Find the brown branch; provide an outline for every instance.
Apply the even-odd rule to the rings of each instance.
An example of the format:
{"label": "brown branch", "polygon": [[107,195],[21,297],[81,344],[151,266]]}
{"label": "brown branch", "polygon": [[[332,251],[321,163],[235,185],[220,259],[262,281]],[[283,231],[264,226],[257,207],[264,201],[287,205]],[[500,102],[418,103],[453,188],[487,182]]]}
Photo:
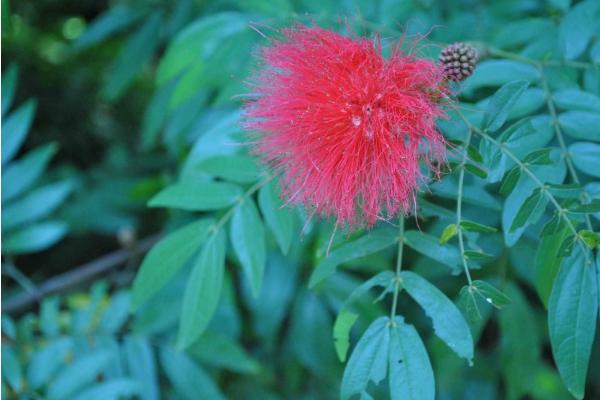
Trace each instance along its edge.
{"label": "brown branch", "polygon": [[49,295],[65,291],[92,280],[101,274],[109,271],[127,262],[131,258],[146,252],[160,239],[160,233],[146,238],[138,242],[130,249],[121,249],[108,254],[87,263],[81,265],[69,271],[51,278],[37,286],[36,290],[31,292],[25,291],[5,301],[2,301],[2,313],[19,314],[26,310],[34,304]]}

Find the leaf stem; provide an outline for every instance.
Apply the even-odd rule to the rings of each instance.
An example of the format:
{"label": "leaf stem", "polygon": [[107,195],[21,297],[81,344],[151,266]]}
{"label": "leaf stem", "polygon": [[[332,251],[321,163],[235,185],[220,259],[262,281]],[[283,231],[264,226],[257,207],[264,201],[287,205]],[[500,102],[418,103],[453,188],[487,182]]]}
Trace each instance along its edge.
{"label": "leaf stem", "polygon": [[515,53],[492,47],[485,45],[487,52],[492,56],[504,58],[529,64],[541,69],[544,67],[558,67],[563,66],[580,69],[587,69],[591,68],[598,69],[600,66],[594,63],[590,63],[578,61],[564,60],[537,60]]}
{"label": "leaf stem", "polygon": [[392,306],[390,314],[390,320],[392,320],[396,314],[398,296],[401,282],[400,275],[402,267],[403,252],[404,240],[404,220],[403,216],[400,216],[399,221],[399,239],[398,244],[396,265],[394,281],[394,289]]}
{"label": "leaf stem", "polygon": [[527,174],[535,184],[539,187],[542,194],[544,194],[557,210],[560,218],[562,218],[574,235],[579,244],[585,252],[586,249],[575,227],[570,219],[566,215],[566,210],[561,206],[553,195],[548,191],[546,186],[528,167],[503,144],[499,142],[488,134],[472,124],[464,115],[461,111],[457,109],[457,113],[469,128],[471,130],[480,136],[485,140],[489,141],[497,147],[513,161],[519,166],[521,170]]}
{"label": "leaf stem", "polygon": [[456,209],[457,223],[456,221],[459,245],[464,271],[470,288],[472,285],[472,280],[465,254],[465,249],[461,225],[462,215],[462,204],[463,190],[464,176],[465,172],[464,167],[467,161],[467,148],[469,147],[472,136],[472,130],[469,126],[467,137],[464,146],[464,151],[460,167],[457,198]]}

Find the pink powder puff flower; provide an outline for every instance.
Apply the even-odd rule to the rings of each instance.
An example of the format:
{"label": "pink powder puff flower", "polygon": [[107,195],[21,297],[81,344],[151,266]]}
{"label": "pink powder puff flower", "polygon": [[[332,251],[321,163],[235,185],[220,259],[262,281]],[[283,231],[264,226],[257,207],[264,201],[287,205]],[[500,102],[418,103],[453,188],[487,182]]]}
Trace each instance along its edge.
{"label": "pink powder puff flower", "polygon": [[407,214],[412,210],[418,185],[424,178],[419,161],[437,176],[439,169],[435,164],[445,157],[445,140],[435,128],[435,119],[445,116],[439,100],[446,97],[443,69],[431,61],[403,53],[398,44],[388,59],[383,58],[380,39],[350,38],[322,28],[297,25],[282,31],[282,40],[272,39],[270,45],[260,49],[259,56],[263,65],[252,80],[250,101],[245,106],[246,116],[245,127],[256,135],[254,151],[277,172],[282,172],[283,195],[293,204],[302,203],[324,217],[335,217],[338,224],[353,227],[363,225],[372,226],[378,219],[389,219],[400,213]]}

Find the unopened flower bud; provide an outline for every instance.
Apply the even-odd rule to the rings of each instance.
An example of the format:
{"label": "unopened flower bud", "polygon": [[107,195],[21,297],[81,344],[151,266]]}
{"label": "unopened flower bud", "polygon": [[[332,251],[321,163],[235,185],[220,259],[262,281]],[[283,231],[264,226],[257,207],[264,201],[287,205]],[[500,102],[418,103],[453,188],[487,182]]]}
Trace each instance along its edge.
{"label": "unopened flower bud", "polygon": [[439,61],[443,68],[447,79],[454,81],[462,81],[472,74],[477,62],[478,57],[477,52],[473,47],[467,44],[458,42],[447,46],[443,49],[439,57]]}

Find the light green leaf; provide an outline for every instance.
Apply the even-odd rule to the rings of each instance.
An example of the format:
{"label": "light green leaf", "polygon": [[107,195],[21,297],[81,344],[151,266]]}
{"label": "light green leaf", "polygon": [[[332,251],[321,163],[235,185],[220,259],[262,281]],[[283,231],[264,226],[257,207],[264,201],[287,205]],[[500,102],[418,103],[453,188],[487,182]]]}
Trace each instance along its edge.
{"label": "light green leaf", "polygon": [[3,133],[2,137],[1,158],[2,165],[4,164],[12,159],[19,150],[25,139],[33,121],[33,116],[34,116],[37,104],[35,100],[29,100],[7,117],[2,119],[2,129]]}
{"label": "light green leaf", "polygon": [[156,364],[152,348],[147,338],[141,337],[127,336],[124,341],[122,349],[127,367],[131,377],[141,384],[140,396],[145,400],[155,400],[159,399],[159,395],[158,378],[156,370]]}
{"label": "light green leaf", "polygon": [[561,109],[600,112],[600,97],[594,94],[576,89],[568,88],[570,89],[564,89],[557,92],[552,95],[555,105]]}
{"label": "light green leaf", "polygon": [[264,228],[257,209],[252,199],[248,198],[241,203],[236,209],[232,217],[230,233],[230,239],[236,254],[250,283],[253,293],[255,297],[259,295],[261,289],[266,259],[266,249]]}
{"label": "light green leaf", "polygon": [[509,60],[489,60],[479,63],[472,76],[465,81],[465,89],[475,89],[480,87],[499,86],[517,80],[523,80],[532,82],[537,81],[540,77],[539,71],[534,67],[527,64]]}
{"label": "light green leaf", "polygon": [[460,271],[461,259],[459,251],[455,247],[448,244],[441,245],[437,238],[423,232],[410,230],[404,232],[404,240],[405,244],[420,253],[441,263],[450,267],[453,273],[459,273]]}
{"label": "light green leaf", "polygon": [[103,350],[98,350],[89,353],[77,359],[71,364],[64,367],[56,378],[52,380],[47,392],[48,399],[55,400],[62,400],[68,398],[95,381],[97,376],[110,361],[112,356],[110,352]]}
{"label": "light green leaf", "polygon": [[124,398],[131,398],[141,393],[141,384],[129,378],[119,378],[117,379],[113,379],[93,386],[79,393],[73,400],[118,400]]}
{"label": "light green leaf", "polygon": [[49,221],[29,226],[12,232],[6,235],[8,237],[2,241],[2,249],[3,253],[20,254],[31,253],[43,250],[53,245],[65,236],[68,230],[68,226],[64,222],[56,221]]}
{"label": "light green leaf", "polygon": [[588,0],[578,4],[569,11],[563,18],[560,24],[559,31],[559,39],[560,47],[565,58],[572,60],[580,56],[585,50],[589,42],[592,37],[597,26],[597,15],[599,4],[596,0]]}
{"label": "light green leaf", "polygon": [[203,219],[180,228],[162,239],[151,249],[144,259],[133,283],[133,293],[132,306],[134,310],[139,308],[142,304],[159,291],[192,256],[206,239],[210,228],[214,224],[213,220]]}
{"label": "light green leaf", "polygon": [[221,182],[190,182],[184,181],[167,187],[153,197],[148,204],[151,207],[165,207],[181,209],[192,211],[204,211],[221,209],[232,205],[239,199],[242,194],[242,189],[233,184]]}
{"label": "light green leaf", "polygon": [[570,257],[564,259],[553,287],[549,301],[548,314],[548,324],[552,350],[561,378],[573,396],[578,399],[583,399],[588,368],[597,321],[598,307],[598,293],[597,280],[593,264],[591,251],[584,252],[576,245]]}
{"label": "light green leaf", "polygon": [[593,249],[600,245],[600,234],[597,233],[589,230],[579,230],[578,234],[582,241],[591,249]]}
{"label": "light green leaf", "polygon": [[504,85],[494,94],[486,108],[482,124],[482,128],[494,133],[497,130],[503,125],[507,118],[509,113],[521,95],[529,85],[529,83],[525,81],[514,81]]}
{"label": "light green leaf", "polygon": [[287,254],[290,248],[293,239],[294,231],[295,219],[294,215],[288,206],[285,206],[278,195],[275,180],[260,189],[258,196],[258,203],[267,225],[270,229],[275,237],[277,243],[283,254]]}
{"label": "light green leaf", "polygon": [[224,232],[219,229],[206,243],[196,261],[191,274],[187,282],[183,300],[180,325],[177,341],[177,347],[181,349],[188,347],[200,337],[210,322],[217,308],[222,293],[225,262],[226,240]]}
{"label": "light green leaf", "polygon": [[349,400],[353,395],[358,394],[365,396],[370,380],[377,384],[386,378],[387,372],[389,345],[390,336],[389,321],[388,317],[380,317],[373,322],[366,331],[358,342],[352,353],[344,371],[341,386],[341,400]]}
{"label": "light green leaf", "polygon": [[168,348],[164,348],[160,354],[160,358],[163,369],[176,391],[183,399],[188,400],[206,399],[215,400],[226,400],[215,383],[208,374],[189,358],[186,354],[174,351]]}
{"label": "light green leaf", "polygon": [[590,111],[569,111],[560,114],[558,120],[565,133],[576,139],[600,141],[600,114],[598,111],[594,112]]}
{"label": "light green leaf", "polygon": [[259,179],[261,172],[255,160],[249,156],[237,155],[221,155],[208,158],[203,160],[196,165],[198,169],[211,175],[214,177],[221,178],[228,181],[238,183],[252,183]]}
{"label": "light green leaf", "polygon": [[146,20],[144,24],[124,45],[124,47],[115,61],[109,68],[105,79],[105,83],[101,93],[103,97],[110,101],[118,99],[131,84],[140,70],[151,58],[158,44],[162,15],[161,11],[156,11]]}
{"label": "light green leaf", "polygon": [[63,203],[72,190],[72,185],[70,181],[65,181],[47,185],[33,191],[20,200],[11,203],[5,206],[3,211],[2,226],[2,230],[5,231],[16,227],[42,218],[48,215]]}
{"label": "light green leaf", "polygon": [[[338,265],[351,260],[375,253],[388,247],[395,243],[398,239],[396,230],[385,227],[374,230],[355,240],[346,242],[336,248],[324,259],[316,266],[311,275],[309,282],[310,289],[334,273]],[[432,239],[437,243],[437,238]]]}
{"label": "light green leaf", "polygon": [[389,376],[390,396],[391,400],[435,400],[435,382],[432,367],[425,346],[413,326],[404,323],[404,319],[397,315],[393,320],[390,330],[388,366],[389,364]]}
{"label": "light green leaf", "polygon": [[442,339],[449,347],[461,357],[466,359],[471,364],[473,355],[473,340],[468,325],[460,312],[453,302],[449,299],[438,289],[423,278],[415,273],[408,271],[401,272],[402,286],[408,293],[423,309],[432,320],[436,335]]}
{"label": "light green leaf", "polygon": [[443,244],[447,242],[458,233],[458,226],[455,224],[451,224],[447,226],[446,226],[441,235],[439,242],[441,244]]}
{"label": "light green leaf", "polygon": [[42,175],[51,159],[57,150],[57,144],[51,143],[38,148],[28,153],[20,159],[11,163],[2,173],[2,201],[3,203],[18,196],[30,187]]}
{"label": "light green leaf", "polygon": [[569,151],[572,157],[573,162],[578,169],[584,173],[595,177],[600,178],[600,144],[585,142],[578,142],[569,146]]}

